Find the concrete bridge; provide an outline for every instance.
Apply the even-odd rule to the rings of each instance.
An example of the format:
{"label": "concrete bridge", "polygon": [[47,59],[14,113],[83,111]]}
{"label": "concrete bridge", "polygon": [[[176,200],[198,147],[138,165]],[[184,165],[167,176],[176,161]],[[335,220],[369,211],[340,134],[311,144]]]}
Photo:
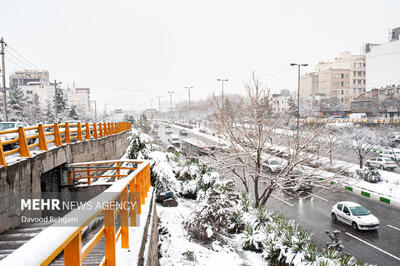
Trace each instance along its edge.
{"label": "concrete bridge", "polygon": [[[107,160],[118,159],[123,155],[129,145],[128,137],[131,127],[130,123],[124,122],[113,123],[109,122],[100,123],[72,124],[67,123],[48,125],[39,125],[35,127],[13,129],[0,132],[0,136],[15,134],[14,139],[0,142],[0,178],[0,195],[6,196],[10,192],[23,193],[64,192],[63,188],[66,183],[67,176],[65,170],[68,164],[77,162]],[[12,202],[4,201],[6,205],[0,206],[0,232],[19,226],[21,213]],[[17,143],[18,147],[10,151],[4,151],[4,147],[13,143]],[[29,135],[25,132],[35,132]],[[34,143],[28,146],[29,142]]]}

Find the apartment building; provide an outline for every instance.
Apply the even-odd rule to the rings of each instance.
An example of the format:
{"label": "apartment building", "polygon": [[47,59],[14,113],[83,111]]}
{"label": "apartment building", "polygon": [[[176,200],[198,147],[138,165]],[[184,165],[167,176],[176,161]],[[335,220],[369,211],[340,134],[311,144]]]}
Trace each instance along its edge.
{"label": "apartment building", "polygon": [[288,111],[290,107],[289,103],[290,101],[291,96],[286,94],[272,94],[271,99],[272,109],[273,113],[278,114],[280,114]]}
{"label": "apartment building", "polygon": [[27,85],[30,83],[34,82],[35,83],[39,82],[44,84],[48,84],[49,82],[49,72],[46,70],[26,70],[22,71],[17,71],[9,76],[10,87],[13,88],[20,86]]}
{"label": "apartment building", "polygon": [[351,111],[351,102],[362,93],[366,91],[366,83],[365,79],[366,75],[365,68],[366,67],[365,58],[363,55],[354,55],[347,51],[340,53],[340,56],[332,61],[322,61],[317,64],[314,72],[303,75],[300,80],[300,91],[301,97],[309,97],[316,94],[325,95],[328,97],[335,97],[338,99],[341,111]]}
{"label": "apartment building", "polygon": [[396,85],[400,85],[400,75],[399,71],[400,67],[400,27],[392,29],[389,35],[389,41],[385,43],[381,44],[366,44],[365,49],[367,68],[367,72],[366,81],[368,90],[389,86]]}
{"label": "apartment building", "polygon": [[77,88],[73,87],[68,89],[68,95],[69,105],[71,106],[76,105],[78,113],[82,114],[86,114],[90,113],[90,89],[88,88]]}

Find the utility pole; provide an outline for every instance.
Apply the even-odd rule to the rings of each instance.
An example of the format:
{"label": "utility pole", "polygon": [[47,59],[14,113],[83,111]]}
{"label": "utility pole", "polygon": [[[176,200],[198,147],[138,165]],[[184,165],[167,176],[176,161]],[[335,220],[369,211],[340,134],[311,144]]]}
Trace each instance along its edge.
{"label": "utility pole", "polygon": [[168,91],[168,92],[170,95],[170,106],[171,120],[172,122],[172,94],[175,92],[173,91]]}
{"label": "utility pole", "polygon": [[192,90],[193,86],[188,86],[184,88],[188,89],[188,115],[190,121],[190,90],[191,88]]}
{"label": "utility pole", "polygon": [[229,80],[227,79],[218,79],[216,80],[221,82],[222,91],[221,94],[221,103],[222,101],[221,108],[223,112],[224,110],[224,82],[226,82]]}
{"label": "utility pole", "polygon": [[297,104],[298,109],[297,112],[297,132],[299,131],[299,127],[300,109],[300,68],[303,66],[308,66],[308,64],[303,64],[291,63],[290,66],[298,66],[298,87]]}
{"label": "utility pole", "polygon": [[151,120],[153,115],[152,102],[153,104],[153,99],[149,99],[151,107],[150,110]]}
{"label": "utility pole", "polygon": [[3,91],[3,121],[7,121],[8,120],[7,115],[7,105],[6,94],[6,90],[5,71],[5,49],[6,43],[5,43],[3,38],[2,37],[0,41],[1,45],[1,49],[2,65],[2,70],[1,68],[2,74],[2,85]]}
{"label": "utility pole", "polygon": [[55,118],[55,122],[58,122],[58,117],[57,102],[57,85],[61,84],[61,82],[57,83],[56,79],[55,81],[54,79],[54,83],[53,83],[55,91],[53,92],[55,93],[54,100],[54,106]]}
{"label": "utility pole", "polygon": [[104,106],[104,114],[105,118],[104,119],[108,118],[107,117],[107,103],[105,103]]}
{"label": "utility pole", "polygon": [[161,113],[160,104],[160,100],[161,96],[156,96],[158,99],[159,113]]}
{"label": "utility pole", "polygon": [[95,100],[91,101],[90,102],[95,104],[95,122],[97,122],[97,104]]}

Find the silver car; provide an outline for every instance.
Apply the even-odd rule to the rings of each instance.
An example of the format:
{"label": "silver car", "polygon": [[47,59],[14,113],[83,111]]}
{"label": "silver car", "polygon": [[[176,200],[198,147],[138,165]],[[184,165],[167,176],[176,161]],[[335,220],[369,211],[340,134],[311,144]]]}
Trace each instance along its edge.
{"label": "silver car", "polygon": [[366,166],[371,166],[379,168],[383,170],[386,169],[390,169],[392,170],[396,168],[397,167],[397,163],[393,160],[391,158],[381,157],[374,157],[376,158],[372,158],[366,161]]}

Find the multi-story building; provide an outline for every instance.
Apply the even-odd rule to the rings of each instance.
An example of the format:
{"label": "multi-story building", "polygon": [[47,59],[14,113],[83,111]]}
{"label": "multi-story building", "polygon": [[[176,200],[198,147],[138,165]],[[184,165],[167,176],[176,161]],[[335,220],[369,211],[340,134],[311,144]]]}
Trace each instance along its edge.
{"label": "multi-story building", "polygon": [[332,61],[327,61],[319,62],[316,67],[316,71],[302,76],[300,82],[300,91],[301,97],[309,97],[315,94],[325,95],[332,98],[337,98],[339,105],[339,109],[342,111],[350,111],[351,107],[351,101],[365,91],[365,59],[363,55],[352,55],[350,52],[346,51],[341,53],[339,58],[336,58]]}
{"label": "multi-story building", "polygon": [[378,88],[395,85],[400,85],[400,76],[399,72],[400,68],[400,27],[394,29],[392,29],[389,38],[389,42],[381,44],[367,44],[365,47],[367,70],[366,83],[369,90],[376,88]]}
{"label": "multi-story building", "polygon": [[46,70],[38,71],[40,70],[26,70],[22,71],[17,71],[11,75],[10,76],[10,87],[13,88],[23,85],[27,85],[28,83],[35,82],[39,82],[44,84],[48,84],[49,82],[49,72]]}
{"label": "multi-story building", "polygon": [[68,89],[68,94],[69,106],[73,106],[76,105],[78,113],[83,114],[89,114],[90,112],[90,89],[88,88],[77,88],[73,87]]}
{"label": "multi-story building", "polygon": [[272,108],[273,113],[280,114],[278,113],[283,113],[288,111],[290,107],[290,100],[291,96],[286,94],[272,94],[271,100]]}

